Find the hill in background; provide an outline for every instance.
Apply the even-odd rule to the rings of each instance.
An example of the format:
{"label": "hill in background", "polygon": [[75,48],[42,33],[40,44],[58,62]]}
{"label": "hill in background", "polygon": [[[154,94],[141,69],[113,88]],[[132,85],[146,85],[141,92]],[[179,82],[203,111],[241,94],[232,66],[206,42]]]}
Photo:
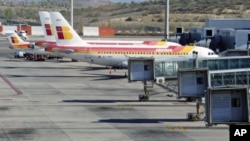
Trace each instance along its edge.
{"label": "hill in background", "polygon": [[[128,3],[110,3],[98,6],[91,6],[74,9],[74,26],[78,32],[82,32],[82,26],[114,26],[117,31],[128,32],[135,34],[139,32],[159,32],[163,31],[164,27],[165,0],[156,0],[152,1],[148,1],[139,3],[134,2]],[[226,0],[222,1],[214,0],[170,0],[170,31],[174,31],[177,26],[183,26],[185,30],[192,26],[203,26],[206,18],[250,18],[250,0],[244,0],[237,1],[233,0]],[[13,19],[17,21],[40,23],[38,15],[38,11],[59,11],[70,21],[70,5],[66,3],[62,4],[48,3],[50,2],[42,3],[31,3],[26,6],[20,5],[3,5],[0,0],[0,18],[2,19],[2,23],[6,23],[5,21]]]}
{"label": "hill in background", "polygon": [[[131,3],[131,2],[137,2],[138,3],[138,2],[146,2],[146,1],[150,1],[150,0],[111,0],[111,2],[114,2],[114,3]],[[152,0],[151,1],[152,1]]]}

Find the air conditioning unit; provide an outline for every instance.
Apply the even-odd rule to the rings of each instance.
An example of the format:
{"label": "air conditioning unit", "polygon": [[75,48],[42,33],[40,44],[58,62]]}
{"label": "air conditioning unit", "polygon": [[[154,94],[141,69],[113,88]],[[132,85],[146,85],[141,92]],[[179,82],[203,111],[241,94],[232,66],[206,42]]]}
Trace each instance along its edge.
{"label": "air conditioning unit", "polygon": [[156,82],[157,84],[161,84],[165,83],[165,77],[156,77]]}

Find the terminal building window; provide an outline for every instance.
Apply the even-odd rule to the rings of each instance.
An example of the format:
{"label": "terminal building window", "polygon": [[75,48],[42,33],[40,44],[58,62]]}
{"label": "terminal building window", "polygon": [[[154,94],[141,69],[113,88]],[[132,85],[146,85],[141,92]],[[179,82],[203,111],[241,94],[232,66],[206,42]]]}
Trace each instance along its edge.
{"label": "terminal building window", "polygon": [[219,69],[228,69],[228,60],[219,60]]}
{"label": "terminal building window", "polygon": [[247,85],[248,84],[247,79],[248,81],[247,77],[248,78],[247,72],[236,72],[236,84],[241,85]]}
{"label": "terminal building window", "polygon": [[229,68],[232,69],[238,69],[239,67],[239,60],[237,59],[231,59],[233,60],[229,60]]}
{"label": "terminal building window", "polygon": [[224,73],[223,76],[224,81],[224,85],[235,85],[235,73],[231,73],[233,72],[229,73]]}

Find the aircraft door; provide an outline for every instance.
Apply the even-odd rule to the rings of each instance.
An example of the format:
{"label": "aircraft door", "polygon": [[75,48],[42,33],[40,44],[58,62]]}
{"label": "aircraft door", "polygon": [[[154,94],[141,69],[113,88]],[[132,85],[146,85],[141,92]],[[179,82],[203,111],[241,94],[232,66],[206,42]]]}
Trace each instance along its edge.
{"label": "aircraft door", "polygon": [[113,62],[112,57],[113,56],[107,56],[108,61],[110,66],[114,65],[113,64],[112,60]]}
{"label": "aircraft door", "polygon": [[243,109],[242,111],[243,106],[242,99],[242,94],[238,93],[235,93],[231,95],[231,104],[232,108],[230,109],[232,110],[231,113],[231,117],[232,119],[230,120],[235,121],[241,121],[243,119],[242,114]]}
{"label": "aircraft door", "polygon": [[112,66],[113,65],[112,60],[112,56],[108,55],[102,55],[104,56],[100,56],[102,57],[98,59],[102,59],[98,62],[102,62],[101,63],[106,65],[107,66]]}

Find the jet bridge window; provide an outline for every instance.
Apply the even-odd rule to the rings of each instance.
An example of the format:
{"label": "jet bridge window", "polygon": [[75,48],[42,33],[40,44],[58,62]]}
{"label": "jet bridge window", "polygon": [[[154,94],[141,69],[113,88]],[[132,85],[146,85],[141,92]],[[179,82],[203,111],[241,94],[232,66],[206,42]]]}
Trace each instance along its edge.
{"label": "jet bridge window", "polygon": [[203,78],[204,77],[198,77],[197,80],[197,84],[203,84],[204,83]]}
{"label": "jet bridge window", "polygon": [[241,103],[240,98],[233,98],[232,97],[231,102],[232,107],[240,107],[241,105]]}
{"label": "jet bridge window", "polygon": [[144,65],[144,71],[146,71],[150,70],[150,69],[149,65]]}

